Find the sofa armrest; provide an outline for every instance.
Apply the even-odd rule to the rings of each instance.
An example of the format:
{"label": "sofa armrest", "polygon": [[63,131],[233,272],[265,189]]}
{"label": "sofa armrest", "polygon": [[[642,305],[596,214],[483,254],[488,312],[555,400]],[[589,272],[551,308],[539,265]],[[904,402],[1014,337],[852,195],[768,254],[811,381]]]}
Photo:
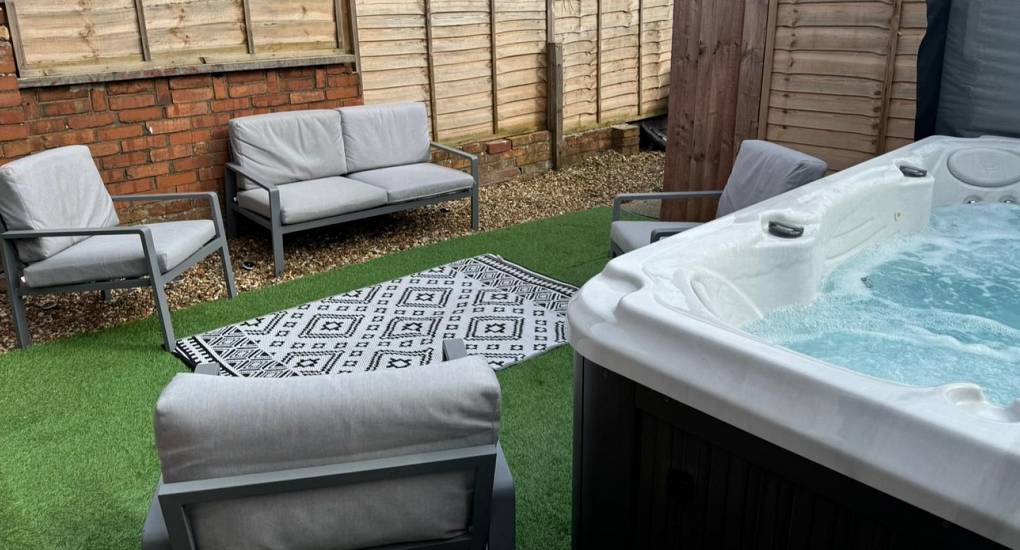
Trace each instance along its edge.
{"label": "sofa armrest", "polygon": [[669,192],[620,194],[614,198],[612,220],[617,222],[620,218],[622,204],[629,202],[653,200],[685,200],[709,198],[719,198],[722,194],[722,190],[713,190],[709,191],[689,191]]}
{"label": "sofa armrest", "polygon": [[233,172],[238,175],[243,176],[246,180],[259,187],[260,187],[270,192],[278,188],[275,184],[260,181],[256,175],[250,170],[234,162],[226,163],[225,169]]}

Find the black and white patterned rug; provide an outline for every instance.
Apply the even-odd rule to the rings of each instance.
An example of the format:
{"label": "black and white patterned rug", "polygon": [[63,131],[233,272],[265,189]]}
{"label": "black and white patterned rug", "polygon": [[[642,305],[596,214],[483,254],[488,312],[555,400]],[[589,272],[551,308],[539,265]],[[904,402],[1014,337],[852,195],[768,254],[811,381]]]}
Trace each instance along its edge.
{"label": "black and white patterned rug", "polygon": [[279,377],[333,374],[419,366],[441,361],[444,339],[463,338],[468,354],[484,356],[493,368],[501,369],[565,343],[565,307],[577,288],[543,276],[494,255],[482,255],[281,311],[177,341],[177,354],[192,366],[202,363],[220,364],[220,375],[254,377]]}

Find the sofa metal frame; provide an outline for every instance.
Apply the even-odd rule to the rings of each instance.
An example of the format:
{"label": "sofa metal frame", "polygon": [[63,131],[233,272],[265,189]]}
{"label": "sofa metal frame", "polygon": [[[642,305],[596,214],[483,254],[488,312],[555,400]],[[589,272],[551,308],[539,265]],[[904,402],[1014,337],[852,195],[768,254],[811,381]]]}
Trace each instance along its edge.
{"label": "sofa metal frame", "polygon": [[[30,347],[32,341],[23,298],[30,295],[70,293],[99,290],[105,299],[110,301],[112,289],[151,287],[162,330],[164,349],[172,352],[175,347],[175,339],[165,286],[188,269],[218,250],[221,254],[225,281],[229,297],[235,298],[237,291],[217,194],[210,192],[145,194],[110,197],[115,202],[204,200],[209,203],[216,236],[178,265],[164,273],[159,266],[151,230],[144,226],[121,226],[97,228],[78,228],[35,230],[9,230],[0,234],[0,243],[18,345],[22,348]],[[15,242],[19,240],[49,237],[99,236],[105,235],[136,235],[140,238],[148,273],[140,277],[102,280],[80,283],[41,287],[28,287],[19,283],[23,263],[19,260]]]}
{"label": "sofa metal frame", "polygon": [[[470,161],[473,186],[468,189],[421,198],[304,222],[284,225],[281,219],[281,205],[278,185],[260,181],[258,175],[234,162],[227,163],[225,172],[226,208],[226,222],[229,236],[237,235],[237,213],[271,232],[274,261],[274,271],[277,278],[283,274],[285,262],[283,247],[283,236],[287,234],[332,225],[408,210],[432,204],[466,198],[471,198],[471,230],[479,229],[479,161],[477,156],[443,144],[432,142],[432,147]],[[269,193],[270,217],[266,217],[258,213],[241,207],[237,202],[238,187],[237,176],[243,177],[249,183],[265,190]]]}
{"label": "sofa metal frame", "polygon": [[[499,442],[492,444],[318,466],[183,482],[165,483],[160,479],[143,530],[142,550],[197,550],[186,509],[190,505],[205,502],[342,486],[359,483],[446,472],[473,471],[474,481],[470,522],[464,534],[450,539],[379,547],[373,550],[483,550],[513,550],[515,546],[515,492],[512,477]],[[443,343],[444,360],[452,360],[467,356],[462,340],[448,340]],[[218,375],[219,367],[214,364],[201,364],[194,371],[199,374]]]}
{"label": "sofa metal frame", "polygon": [[[707,191],[689,191],[622,194],[614,197],[612,213],[612,222],[621,221],[622,211],[622,204],[630,202],[656,200],[687,200],[713,198],[718,198],[722,196],[723,190],[711,190]],[[677,234],[683,231],[664,227],[650,231],[649,244],[670,236]],[[610,246],[610,257],[616,257],[624,253],[621,247],[611,239]],[[668,225],[669,221],[655,220]]]}

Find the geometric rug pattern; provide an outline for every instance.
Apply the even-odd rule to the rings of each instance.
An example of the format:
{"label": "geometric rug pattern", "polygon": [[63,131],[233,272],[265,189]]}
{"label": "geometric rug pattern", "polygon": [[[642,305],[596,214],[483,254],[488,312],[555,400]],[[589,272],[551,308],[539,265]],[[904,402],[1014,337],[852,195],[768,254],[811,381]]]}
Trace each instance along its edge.
{"label": "geometric rug pattern", "polygon": [[566,343],[565,315],[568,302],[577,288],[531,271],[493,255],[482,255],[331,297],[178,340],[176,354],[191,366],[211,362],[220,366],[220,375],[251,377],[282,377],[337,374],[428,366],[442,360],[442,341],[453,338],[464,339],[468,354],[483,356],[494,369],[501,369]]}

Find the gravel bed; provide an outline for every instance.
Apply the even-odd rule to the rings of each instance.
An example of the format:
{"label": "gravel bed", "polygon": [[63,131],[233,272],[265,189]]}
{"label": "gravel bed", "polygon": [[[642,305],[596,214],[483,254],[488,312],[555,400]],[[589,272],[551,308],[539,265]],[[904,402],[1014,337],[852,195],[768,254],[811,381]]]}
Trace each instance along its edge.
{"label": "gravel bed", "polygon": [[[242,292],[365,261],[398,251],[469,234],[470,205],[467,199],[371,219],[290,235],[285,240],[286,271],[281,278],[273,278],[271,247],[268,232],[256,229],[229,241],[238,288]],[[649,191],[661,189],[664,157],[660,152],[644,152],[632,155],[607,152],[593,156],[573,167],[528,178],[518,178],[503,183],[483,186],[481,190],[481,227],[482,231],[507,227],[524,222],[611,204],[613,196],[619,193]],[[27,297],[26,304],[34,342],[39,343],[73,335],[92,332],[150,316],[153,312],[151,293],[148,289],[115,290],[113,302],[103,303],[99,292]],[[214,254],[172,283],[168,290],[171,308],[175,310],[225,296],[219,256]],[[0,317],[0,352],[16,347],[9,305],[4,297]],[[247,260],[256,266],[249,272],[240,267]]]}

